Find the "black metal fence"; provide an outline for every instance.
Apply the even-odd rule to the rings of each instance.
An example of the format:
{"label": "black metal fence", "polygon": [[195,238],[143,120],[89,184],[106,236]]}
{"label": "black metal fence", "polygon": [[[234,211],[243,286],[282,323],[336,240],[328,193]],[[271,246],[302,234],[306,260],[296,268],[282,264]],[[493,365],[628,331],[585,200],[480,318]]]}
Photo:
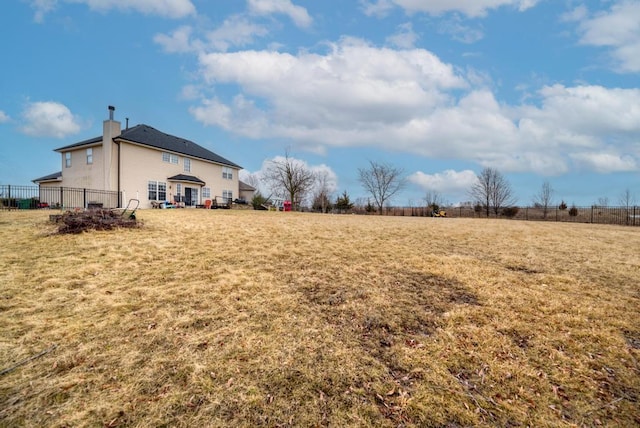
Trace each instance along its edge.
{"label": "black metal fence", "polygon": [[[609,224],[635,226],[640,226],[640,206],[629,206],[601,207],[597,206],[583,207],[572,206],[564,209],[557,207],[550,207],[546,210],[540,207],[510,207],[511,213],[506,210],[499,210],[498,216],[491,210],[488,218],[499,218],[520,220],[603,224]],[[398,216],[430,217],[433,213],[432,209],[425,207],[388,207],[383,210],[383,215]],[[446,217],[461,218],[487,218],[486,209],[479,210],[471,206],[463,206],[459,207],[440,208],[446,212]],[[360,214],[366,214],[377,215],[377,212],[360,208],[354,208],[353,212]]]}
{"label": "black metal fence", "polygon": [[79,188],[56,187],[23,186],[9,185],[0,185],[0,209],[44,209],[48,208],[57,209],[94,208],[117,208],[121,206],[121,193],[116,191],[108,191]]}

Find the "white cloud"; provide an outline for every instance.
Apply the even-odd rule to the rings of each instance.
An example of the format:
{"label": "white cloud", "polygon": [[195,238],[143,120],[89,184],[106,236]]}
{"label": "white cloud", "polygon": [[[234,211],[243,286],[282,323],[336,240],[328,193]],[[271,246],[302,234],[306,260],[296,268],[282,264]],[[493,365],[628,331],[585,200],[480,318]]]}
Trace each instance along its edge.
{"label": "white cloud", "polygon": [[450,35],[453,39],[463,43],[469,44],[474,43],[480,40],[484,37],[484,33],[481,29],[473,28],[468,25],[463,24],[459,16],[456,15],[455,18],[443,20],[440,24],[438,29],[440,33]]}
{"label": "white cloud", "polygon": [[429,174],[419,171],[408,177],[409,181],[417,185],[425,191],[434,191],[443,194],[465,194],[477,180],[475,172],[468,170],[459,171],[451,170],[445,170],[445,171],[433,174]]}
{"label": "white cloud", "polygon": [[191,0],[31,0],[31,6],[35,11],[34,21],[38,22],[42,22],[46,14],[55,8],[58,4],[63,2],[68,3],[86,4],[90,9],[105,12],[115,9],[126,11],[133,11],[151,15],[156,15],[174,19],[183,18],[187,16],[196,14],[196,9]]}
{"label": "white cloud", "polygon": [[9,121],[10,119],[10,118],[4,111],[0,110],[0,123],[4,123]]}
{"label": "white cloud", "polygon": [[640,72],[640,2],[636,1],[623,0],[614,3],[609,11],[598,13],[588,18],[585,10],[574,11],[574,16],[570,15],[568,17],[580,21],[578,30],[581,35],[580,44],[610,48],[614,63],[612,68],[624,73],[635,73]]}
{"label": "white cloud", "polygon": [[268,30],[262,26],[251,22],[242,16],[236,15],[225,20],[220,27],[208,33],[207,37],[209,44],[217,50],[225,51],[231,46],[244,46],[253,43],[255,37],[263,37],[268,34]]}
{"label": "white cloud", "polygon": [[368,16],[372,16],[383,17],[387,15],[394,7],[394,5],[391,0],[378,0],[375,2],[364,0],[359,0],[364,14]]}
{"label": "white cloud", "polygon": [[[425,50],[419,49],[397,51],[390,49],[373,47],[358,39],[344,39],[338,43],[330,45],[331,51],[325,55],[303,52],[295,56],[287,53],[260,51],[246,51],[200,55],[201,74],[208,83],[239,84],[247,95],[268,99],[274,106],[275,119],[284,120],[288,118],[311,126],[321,120],[334,122],[352,128],[356,119],[366,122],[378,120],[392,121],[412,115],[415,109],[437,105],[444,98],[440,90],[448,88],[460,88],[466,85],[464,79],[455,73],[452,66],[441,62],[436,56]],[[349,123],[343,123],[345,114]]]}
{"label": "white cloud", "polygon": [[398,27],[398,31],[394,34],[386,38],[387,43],[402,49],[409,49],[414,48],[415,44],[418,39],[418,35],[413,31],[412,23],[408,22],[399,26]]}
{"label": "white cloud", "polygon": [[213,30],[202,33],[199,37],[194,35],[194,29],[189,26],[182,26],[167,34],[156,34],[153,41],[161,46],[166,53],[184,53],[195,52],[199,53],[207,50],[220,51],[226,51],[232,47],[239,47],[248,45],[253,43],[256,37],[263,37],[268,34],[268,30],[264,27],[250,21],[245,17],[241,15],[233,15],[225,20],[221,25]]}
{"label": "white cloud", "polygon": [[192,101],[200,98],[201,90],[203,89],[196,85],[185,85],[182,89],[180,94],[179,97],[181,100],[188,100]]}
{"label": "white cloud", "polygon": [[202,49],[202,43],[197,40],[193,40],[191,36],[193,29],[189,26],[181,26],[168,35],[164,34],[156,34],[153,39],[155,43],[161,45],[164,51],[168,53],[177,53],[196,52]]}
{"label": "white cloud", "polygon": [[[216,98],[203,97],[189,111],[202,124],[220,127],[234,134],[256,139],[276,138],[294,142],[297,148],[321,154],[329,147],[350,147],[367,146],[439,159],[459,159],[499,168],[507,172],[524,171],[553,175],[566,173],[573,166],[603,170],[596,162],[586,162],[584,154],[604,153],[621,158],[627,166],[640,163],[640,151],[637,136],[640,131],[640,89],[622,89],[588,85],[569,87],[561,85],[545,86],[517,106],[498,102],[484,77],[471,70],[466,75],[424,49],[394,49],[373,46],[361,40],[346,38],[329,45],[326,53],[299,52],[295,54],[267,51],[247,51],[201,54],[199,60],[203,88],[209,86],[219,94]],[[236,91],[230,98],[224,97],[226,86]]]}
{"label": "white cloud", "polygon": [[[640,89],[607,88],[600,86],[585,86],[567,87],[557,84],[552,86],[545,86],[539,92],[543,103],[542,108],[526,108],[522,116],[538,123],[544,123],[547,131],[552,133],[569,132],[576,136],[583,136],[576,143],[589,146],[593,144],[592,136],[600,136],[619,133],[627,134],[640,132]],[[545,139],[551,135],[544,135]]]}
{"label": "white cloud", "polygon": [[586,152],[588,153],[581,153],[573,154],[572,157],[578,165],[590,170],[600,173],[626,172],[633,171],[637,171],[639,167],[638,161],[630,155],[622,155],[615,153],[604,153],[598,152],[592,153]]}
{"label": "white cloud", "polygon": [[35,10],[34,21],[38,23],[42,23],[46,14],[55,8],[58,0],[31,0],[31,8]]}
{"label": "white cloud", "polygon": [[589,14],[587,7],[584,5],[579,5],[570,11],[565,13],[561,15],[561,21],[566,22],[578,22],[583,20],[587,18]]}
{"label": "white cloud", "polygon": [[49,101],[45,102],[33,102],[28,104],[22,115],[23,125],[20,130],[28,135],[40,137],[49,137],[62,138],[76,133],[80,131],[81,127],[79,120],[65,105],[56,102]]}
{"label": "white cloud", "polygon": [[248,0],[248,6],[251,13],[258,15],[262,15],[283,14],[288,16],[293,21],[296,26],[303,28],[311,27],[313,20],[304,7],[295,5],[289,0]]}
{"label": "white cloud", "polygon": [[469,17],[482,17],[487,15],[488,11],[501,7],[508,6],[515,7],[521,12],[533,7],[540,1],[538,0],[378,0],[377,2],[365,1],[361,1],[364,13],[369,16],[373,15],[380,16],[386,15],[391,8],[393,4],[404,9],[406,13],[425,13],[436,16],[452,12],[456,12],[461,13]]}

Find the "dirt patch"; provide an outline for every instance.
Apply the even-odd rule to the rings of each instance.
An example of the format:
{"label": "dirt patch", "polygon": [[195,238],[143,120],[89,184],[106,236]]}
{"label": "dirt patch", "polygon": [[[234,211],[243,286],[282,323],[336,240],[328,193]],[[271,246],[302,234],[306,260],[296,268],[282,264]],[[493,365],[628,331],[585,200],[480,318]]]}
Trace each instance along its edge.
{"label": "dirt patch", "polygon": [[366,372],[358,382],[368,400],[375,404],[382,415],[396,426],[415,423],[405,411],[412,394],[413,385],[421,375],[405,364],[401,359],[402,350],[409,348],[422,348],[421,343],[434,333],[441,322],[443,315],[457,305],[479,305],[477,296],[458,281],[437,275],[407,269],[400,271],[384,271],[384,276],[374,272],[370,278],[364,277],[359,278],[368,285],[350,287],[341,282],[339,277],[314,278],[306,275],[303,280],[296,281],[298,291],[307,303],[319,311],[328,324],[333,325],[341,332],[344,341],[356,339],[363,353],[374,360],[374,364],[382,368],[386,378],[385,384],[392,385],[385,393],[366,388],[373,379],[367,379]]}
{"label": "dirt patch", "polygon": [[511,271],[515,272],[519,272],[527,274],[537,274],[542,273],[542,271],[537,269],[521,265],[510,265],[506,266],[506,268]]}
{"label": "dirt patch", "polygon": [[636,349],[640,349],[640,332],[635,331],[625,330],[623,334],[627,343],[631,348]]}

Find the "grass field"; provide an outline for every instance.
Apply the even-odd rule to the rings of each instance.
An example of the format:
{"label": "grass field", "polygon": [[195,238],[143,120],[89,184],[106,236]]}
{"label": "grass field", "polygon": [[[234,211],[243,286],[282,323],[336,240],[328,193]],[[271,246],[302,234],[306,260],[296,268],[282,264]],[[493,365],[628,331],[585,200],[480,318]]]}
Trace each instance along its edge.
{"label": "grass field", "polygon": [[0,370],[10,368],[44,351],[49,351],[0,376],[0,426],[140,426],[341,426],[636,426],[640,424],[640,238],[637,228],[479,219],[445,219],[209,210],[147,210],[139,213],[143,228],[56,236],[45,212],[0,212]]}

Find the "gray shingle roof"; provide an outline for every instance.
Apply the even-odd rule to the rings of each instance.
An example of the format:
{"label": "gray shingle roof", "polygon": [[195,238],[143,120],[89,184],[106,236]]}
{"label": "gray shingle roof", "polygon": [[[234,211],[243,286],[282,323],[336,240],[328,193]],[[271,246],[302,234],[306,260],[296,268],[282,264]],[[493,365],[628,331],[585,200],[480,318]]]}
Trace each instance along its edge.
{"label": "gray shingle roof", "polygon": [[196,183],[204,185],[206,183],[197,177],[183,174],[179,174],[168,178],[168,180],[175,181],[183,181]]}
{"label": "gray shingle roof", "polygon": [[257,189],[252,186],[240,180],[239,181],[239,190],[242,191],[254,191]]}
{"label": "gray shingle roof", "polygon": [[[120,136],[113,139],[116,140],[127,141],[159,149],[177,153],[241,169],[242,167],[216,154],[189,140],[161,132],[150,126],[142,124],[123,130]],[[61,152],[82,146],[94,144],[101,141],[103,137],[96,137],[91,139],[86,140],[56,149],[55,151]]]}
{"label": "gray shingle roof", "polygon": [[32,182],[37,183],[41,182],[57,180],[62,178],[62,172],[60,171],[55,173],[54,173],[32,180]]}
{"label": "gray shingle roof", "polygon": [[100,137],[95,137],[90,139],[84,140],[80,142],[65,146],[54,150],[54,151],[61,152],[66,151],[70,149],[87,145],[94,145],[101,142],[102,140],[102,136],[98,136]]}

